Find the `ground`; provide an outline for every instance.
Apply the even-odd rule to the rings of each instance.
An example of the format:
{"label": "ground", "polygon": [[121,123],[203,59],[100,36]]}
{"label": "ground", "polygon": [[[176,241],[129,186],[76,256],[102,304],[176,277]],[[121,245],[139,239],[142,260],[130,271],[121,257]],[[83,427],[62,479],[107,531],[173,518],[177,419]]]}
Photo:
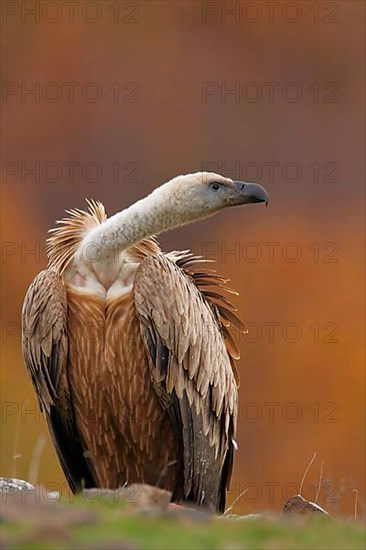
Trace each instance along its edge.
{"label": "ground", "polygon": [[100,494],[72,497],[72,501],[47,499],[34,492],[25,496],[3,494],[1,508],[1,546],[2,550],[83,549],[93,550],[176,549],[223,549],[227,550],[264,549],[274,550],[299,549],[365,549],[365,531],[360,521],[343,521],[318,514],[297,517],[273,516],[266,518],[233,516],[217,518],[201,511],[167,505],[164,498],[154,502],[143,501],[136,504],[117,501],[109,496]]}

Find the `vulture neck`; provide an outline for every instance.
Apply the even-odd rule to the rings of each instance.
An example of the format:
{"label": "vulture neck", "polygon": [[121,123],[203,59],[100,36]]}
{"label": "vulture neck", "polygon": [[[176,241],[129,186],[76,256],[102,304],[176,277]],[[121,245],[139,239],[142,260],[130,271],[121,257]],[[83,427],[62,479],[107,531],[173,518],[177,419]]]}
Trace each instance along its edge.
{"label": "vulture neck", "polygon": [[84,260],[95,261],[109,261],[119,253],[142,240],[165,231],[191,222],[187,208],[185,210],[170,190],[168,184],[164,184],[149,195],[133,204],[126,209],[110,217],[99,226],[91,230],[82,241],[80,251]]}

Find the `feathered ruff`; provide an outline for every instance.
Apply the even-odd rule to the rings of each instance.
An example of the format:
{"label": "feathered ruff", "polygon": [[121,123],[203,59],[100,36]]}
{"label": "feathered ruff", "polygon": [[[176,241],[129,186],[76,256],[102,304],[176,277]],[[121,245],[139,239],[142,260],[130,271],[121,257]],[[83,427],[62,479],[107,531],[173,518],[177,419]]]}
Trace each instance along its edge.
{"label": "feathered ruff", "polygon": [[[88,207],[87,211],[79,209],[70,209],[65,212],[69,215],[56,222],[58,226],[49,230],[50,236],[46,242],[46,250],[49,262],[49,268],[54,270],[61,276],[70,264],[82,240],[88,231],[100,225],[107,220],[107,216],[104,205],[98,201],[86,199]],[[140,261],[148,255],[157,255],[161,250],[154,236],[141,241],[135,245],[131,246],[128,250],[129,255],[137,261]]]}

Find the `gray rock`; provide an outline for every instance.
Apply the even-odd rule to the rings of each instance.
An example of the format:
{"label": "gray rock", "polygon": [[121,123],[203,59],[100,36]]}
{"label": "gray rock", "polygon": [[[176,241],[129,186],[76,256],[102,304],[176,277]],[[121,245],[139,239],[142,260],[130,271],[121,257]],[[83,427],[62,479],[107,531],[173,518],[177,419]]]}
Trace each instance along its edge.
{"label": "gray rock", "polygon": [[29,483],[23,480],[12,478],[0,477],[0,492],[7,493],[13,493],[17,491],[32,490],[36,488]]}

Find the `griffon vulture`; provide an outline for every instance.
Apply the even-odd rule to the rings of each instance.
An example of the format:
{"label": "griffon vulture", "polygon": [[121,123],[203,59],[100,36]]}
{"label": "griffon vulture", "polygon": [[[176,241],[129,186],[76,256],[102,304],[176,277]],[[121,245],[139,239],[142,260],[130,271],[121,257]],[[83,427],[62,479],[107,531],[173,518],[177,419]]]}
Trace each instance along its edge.
{"label": "griffon vulture", "polygon": [[241,327],[233,306],[225,295],[227,279],[202,266],[203,258],[194,256],[187,251],[163,253],[153,235],[205,218],[226,207],[269,201],[266,191],[257,184],[235,181],[213,173],[201,172],[174,178],[128,208],[108,218],[101,203],[88,200],[88,211],[70,210],[52,231],[47,246],[49,265],[34,279],[27,292],[22,311],[22,346],[24,359],[48,425],[57,454],[71,489],[75,491],[90,487],[116,488],[130,483],[145,483],[171,490],[175,502],[190,501],[219,512],[224,511],[226,491],[231,477],[237,416],[238,382],[234,362],[239,356],[229,326]]}

